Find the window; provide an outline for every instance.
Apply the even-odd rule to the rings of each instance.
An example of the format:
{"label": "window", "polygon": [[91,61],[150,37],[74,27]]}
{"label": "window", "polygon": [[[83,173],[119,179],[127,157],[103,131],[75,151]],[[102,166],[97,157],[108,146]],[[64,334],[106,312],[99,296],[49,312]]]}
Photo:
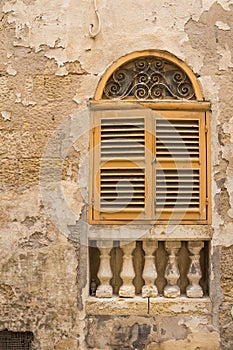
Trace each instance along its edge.
{"label": "window", "polygon": [[0,332],[0,350],[31,350],[32,348],[33,334],[30,332],[13,332],[5,330]]}
{"label": "window", "polygon": [[173,222],[184,223],[208,223],[210,219],[209,200],[209,154],[208,150],[209,104],[203,101],[194,101],[199,93],[185,71],[170,60],[149,55],[149,56],[130,61],[114,71],[105,82],[100,100],[92,103],[91,112],[92,131],[91,136],[91,180],[89,218],[90,223],[123,223],[133,221],[140,223],[150,222],[155,223]]}

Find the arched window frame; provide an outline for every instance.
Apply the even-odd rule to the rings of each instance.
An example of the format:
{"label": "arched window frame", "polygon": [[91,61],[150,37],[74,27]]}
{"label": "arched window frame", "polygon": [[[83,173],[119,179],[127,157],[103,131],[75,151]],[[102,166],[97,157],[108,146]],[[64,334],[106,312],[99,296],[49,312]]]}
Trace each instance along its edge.
{"label": "arched window frame", "polygon": [[[90,152],[91,156],[90,164],[89,219],[89,224],[122,224],[133,221],[138,224],[142,223],[163,224],[168,222],[172,223],[187,224],[208,224],[211,222],[210,193],[210,152],[209,148],[210,140],[209,124],[210,112],[210,103],[204,100],[200,85],[195,75],[189,67],[182,61],[173,55],[167,52],[155,50],[149,50],[131,53],[119,59],[108,68],[102,77],[97,87],[94,99],[90,104],[91,114]],[[200,156],[196,161],[196,165],[192,161],[190,168],[200,169],[199,185],[200,202],[198,215],[187,215],[184,213],[178,215],[164,214],[156,218],[155,213],[156,199],[153,193],[155,186],[151,186],[151,183],[155,183],[155,150],[155,146],[154,123],[154,119],[156,114],[175,123],[176,120],[193,120],[198,121],[199,129],[199,146]],[[145,119],[145,158],[143,166],[146,170],[145,176],[147,180],[145,195],[145,212],[143,213],[124,211],[106,214],[101,211],[100,199],[101,195],[101,182],[100,178],[101,158],[100,154],[101,138],[101,121],[107,116],[113,121],[116,117],[120,120],[126,116],[130,120],[136,117],[140,118],[143,112]],[[170,62],[184,72],[190,81],[194,91],[195,99],[142,99],[138,100],[132,97],[128,97],[122,100],[118,99],[109,99],[103,98],[106,85],[114,72],[128,62],[147,57],[153,57]],[[116,169],[120,163],[117,161],[114,165]],[[140,168],[142,163],[138,163]],[[120,165],[121,168],[126,165]],[[181,168],[185,165],[181,164]]]}

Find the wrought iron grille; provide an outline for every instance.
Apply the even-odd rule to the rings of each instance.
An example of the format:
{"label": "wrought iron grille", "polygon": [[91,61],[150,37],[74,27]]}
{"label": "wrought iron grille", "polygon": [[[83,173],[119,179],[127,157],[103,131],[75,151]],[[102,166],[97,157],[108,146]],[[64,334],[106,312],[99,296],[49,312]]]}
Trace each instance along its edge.
{"label": "wrought iron grille", "polygon": [[164,99],[183,100],[185,99],[192,100],[196,98],[192,84],[184,71],[173,62],[157,57],[149,56],[147,57],[139,58],[126,63],[117,69],[108,80],[102,97],[103,99],[120,100],[126,99],[147,100]]}
{"label": "wrought iron grille", "polygon": [[13,332],[5,330],[0,332],[0,350],[32,350],[32,346],[33,334],[30,332]]}

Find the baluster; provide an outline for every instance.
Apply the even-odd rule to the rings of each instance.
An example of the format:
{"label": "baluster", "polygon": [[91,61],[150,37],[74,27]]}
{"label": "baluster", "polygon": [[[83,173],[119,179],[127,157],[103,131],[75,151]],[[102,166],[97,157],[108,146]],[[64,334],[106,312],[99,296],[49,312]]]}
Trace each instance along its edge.
{"label": "baluster", "polygon": [[170,298],[174,298],[180,295],[180,289],[178,285],[177,286],[177,281],[180,276],[179,270],[178,268],[177,253],[181,246],[181,242],[177,241],[170,241],[166,242],[166,249],[169,255],[166,269],[165,273],[165,277],[167,280],[167,284],[165,287],[164,292],[164,296]]}
{"label": "baluster", "polygon": [[[100,264],[98,273],[98,277],[100,281],[100,285],[98,287],[96,291],[96,297],[101,298],[108,298],[112,297],[113,293],[113,289],[111,285],[110,284],[110,280],[112,276],[112,273],[110,263],[110,254],[112,243],[108,244],[106,244],[110,242],[103,241],[99,241],[97,244],[98,247],[100,252]],[[110,247],[111,248],[106,248],[106,246]]]}
{"label": "baluster", "polygon": [[157,277],[157,273],[155,263],[155,258],[153,255],[154,251],[158,248],[158,242],[155,242],[147,240],[143,242],[143,249],[145,253],[145,263],[142,276],[145,282],[145,284],[142,288],[142,297],[144,298],[151,297],[155,297],[159,294],[157,288],[154,284],[154,282]]}
{"label": "baluster", "polygon": [[122,270],[120,275],[123,281],[123,285],[120,288],[119,292],[119,296],[124,297],[134,297],[135,295],[135,288],[133,284],[133,280],[135,276],[135,274],[133,266],[133,259],[132,255],[133,251],[135,248],[135,242],[131,242],[127,244],[126,243],[122,246],[123,254],[123,263]]}
{"label": "baluster", "polygon": [[202,288],[199,284],[199,282],[202,276],[202,274],[200,266],[200,252],[204,245],[204,242],[196,241],[190,241],[192,242],[188,242],[188,248],[191,254],[190,256],[191,260],[191,262],[187,276],[188,276],[189,280],[190,283],[186,289],[186,293],[188,297],[192,298],[196,298],[203,297],[203,292]]}

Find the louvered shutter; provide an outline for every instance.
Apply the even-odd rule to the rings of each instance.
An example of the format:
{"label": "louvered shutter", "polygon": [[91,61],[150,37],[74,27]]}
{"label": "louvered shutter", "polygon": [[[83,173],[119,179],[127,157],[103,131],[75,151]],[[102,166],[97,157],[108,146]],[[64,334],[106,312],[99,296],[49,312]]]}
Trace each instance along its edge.
{"label": "louvered shutter", "polygon": [[92,197],[92,219],[96,222],[143,220],[151,219],[152,213],[152,181],[151,177],[152,173],[151,164],[152,156],[150,150],[153,135],[149,132],[152,123],[150,111],[144,109],[126,110],[96,110],[93,114],[94,121],[93,138],[93,170]]}
{"label": "louvered shutter", "polygon": [[181,221],[190,220],[199,221],[206,219],[206,152],[205,129],[205,112],[166,111],[155,113],[156,145],[155,179],[155,216],[156,220],[169,221],[177,220]]}

